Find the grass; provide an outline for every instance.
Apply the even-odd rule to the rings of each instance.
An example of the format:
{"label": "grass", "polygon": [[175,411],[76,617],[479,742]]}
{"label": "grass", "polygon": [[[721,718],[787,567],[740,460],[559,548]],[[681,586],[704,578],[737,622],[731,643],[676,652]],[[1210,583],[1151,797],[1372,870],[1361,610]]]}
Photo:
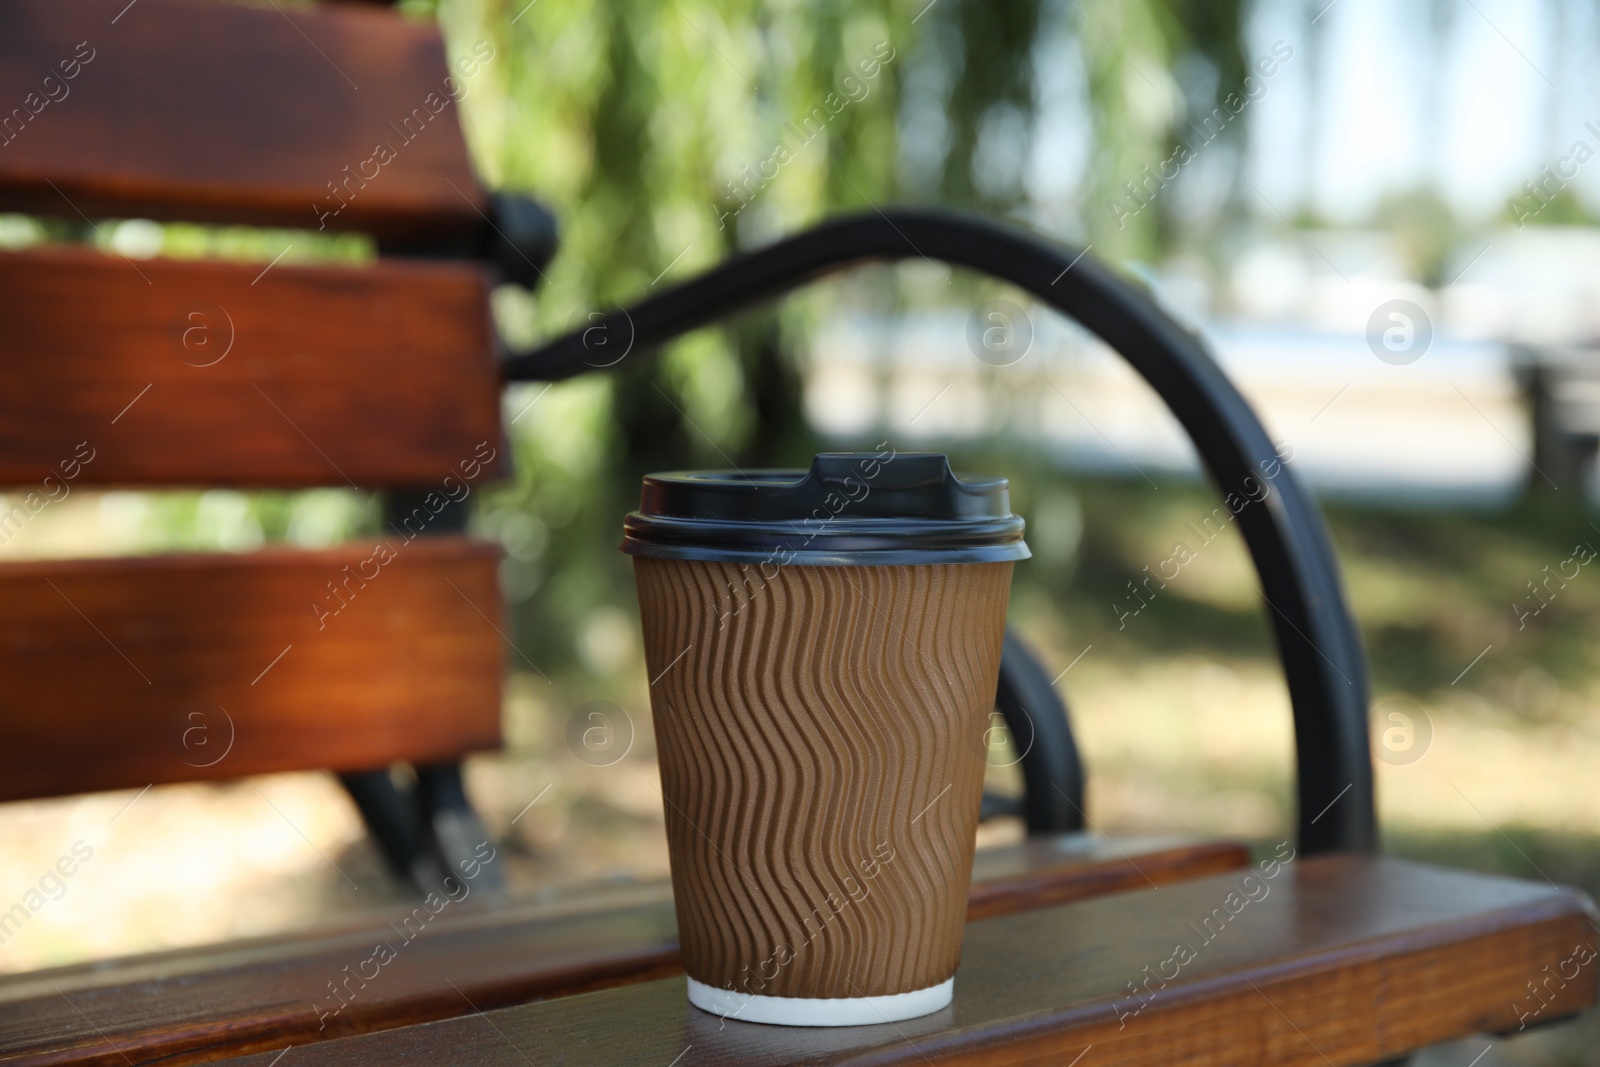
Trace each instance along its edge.
{"label": "grass", "polygon": [[[1589,711],[1600,685],[1600,650],[1590,638],[1600,620],[1600,574],[1572,560],[1576,544],[1600,541],[1587,513],[1541,498],[1500,513],[1397,512],[1335,503],[1326,512],[1343,567],[1349,598],[1369,651],[1374,708],[1420,706],[1433,725],[1428,752],[1409,766],[1377,765],[1386,820],[1399,830],[1431,825],[1464,826],[1462,798],[1433,795],[1452,781],[1485,811],[1537,829],[1600,828],[1582,776],[1586,759],[1600,753],[1600,723]],[[1074,485],[1084,515],[1082,540],[1072,557],[1019,567],[1013,617],[1052,662],[1066,663],[1090,647],[1064,681],[1094,776],[1096,748],[1109,762],[1099,773],[1147,775],[1157,768],[1170,789],[1204,781],[1252,794],[1287,822],[1289,710],[1273,643],[1242,540],[1233,528],[1202,546],[1191,532],[1215,502],[1201,487],[1091,482]],[[1119,619],[1119,611],[1137,604],[1126,587],[1181,541],[1195,544],[1195,557],[1136,615]],[[1526,584],[1564,571],[1571,579],[1550,578],[1540,612],[1520,619],[1513,605],[1540,606]],[[1389,724],[1374,721],[1375,738]]]}

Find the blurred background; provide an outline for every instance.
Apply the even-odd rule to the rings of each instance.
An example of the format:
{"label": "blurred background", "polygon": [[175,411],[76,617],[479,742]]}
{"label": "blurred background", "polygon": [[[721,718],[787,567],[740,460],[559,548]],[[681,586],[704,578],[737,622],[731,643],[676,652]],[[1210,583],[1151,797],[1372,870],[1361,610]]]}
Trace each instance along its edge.
{"label": "blurred background", "polygon": [[[533,192],[560,215],[564,243],[540,293],[498,292],[495,312],[506,337],[525,344],[833,213],[915,202],[980,210],[1073,244],[1141,282],[1208,342],[1325,508],[1372,662],[1374,743],[1385,848],[1399,855],[1599,889],[1600,648],[1596,448],[1600,435],[1600,6],[1583,0],[1098,0],[571,3],[566,0],[405,0],[411,15],[441,20],[453,54],[493,47],[460,105],[476,163],[488,186]],[[1035,557],[1018,567],[1011,617],[1060,676],[1088,769],[1088,816],[1102,833],[1179,830],[1277,843],[1293,828],[1289,702],[1242,540],[1197,531],[1217,502],[1177,424],[1115,355],[1023,295],[944,266],[920,261],[864,269],[689,337],[616,373],[507,393],[517,477],[482,496],[474,529],[505,546],[503,585],[511,613],[506,750],[470,761],[467,781],[520,893],[558,894],[668,871],[631,569],[616,544],[644,472],[690,466],[804,466],[817,449],[877,446],[951,451],[961,466],[1009,475]],[[334,777],[312,774],[0,807],[0,900],[25,893],[78,827],[116,825],[63,898],[0,948],[0,971],[290,929],[380,904],[397,894]],[[377,529],[374,501],[354,491],[151,493],[77,491],[0,545],[0,559],[331,544]],[[78,239],[125,254],[272,259],[283,233],[129,221],[101,227],[0,215],[0,246]],[[1494,1045],[1478,1063],[1600,1063],[1600,1025],[1589,1017]],[[363,237],[295,234],[292,258],[362,262],[375,254]],[[1148,604],[1129,589],[1182,543],[1194,556]],[[1486,1041],[1426,1053],[1425,1062],[1466,1064]],[[608,733],[600,752],[572,739],[598,721]],[[1017,839],[1020,825],[997,819],[980,841]]]}

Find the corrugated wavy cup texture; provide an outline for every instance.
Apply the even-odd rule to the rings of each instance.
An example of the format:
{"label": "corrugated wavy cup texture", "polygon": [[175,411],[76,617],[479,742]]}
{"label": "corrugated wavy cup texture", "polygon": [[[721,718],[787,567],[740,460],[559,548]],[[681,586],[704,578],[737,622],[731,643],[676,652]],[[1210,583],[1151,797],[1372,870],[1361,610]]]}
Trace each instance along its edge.
{"label": "corrugated wavy cup texture", "polygon": [[635,558],[663,793],[683,962],[688,975],[711,986],[767,996],[825,998],[889,995],[926,988],[953,977],[959,958],[985,762],[982,739],[994,701],[1013,563],[888,566],[777,566]]}

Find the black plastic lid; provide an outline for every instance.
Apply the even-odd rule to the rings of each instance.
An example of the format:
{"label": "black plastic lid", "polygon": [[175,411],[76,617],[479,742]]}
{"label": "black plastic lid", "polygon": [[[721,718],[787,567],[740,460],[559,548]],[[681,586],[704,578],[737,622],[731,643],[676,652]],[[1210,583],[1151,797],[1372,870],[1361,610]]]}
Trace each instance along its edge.
{"label": "black plastic lid", "polygon": [[640,510],[627,516],[622,551],[632,555],[673,559],[813,565],[888,565],[1014,561],[1031,555],[1022,539],[1024,521],[1011,513],[1006,478],[983,476],[956,477],[942,453],[895,453],[824,453],[816,456],[810,471],[788,470],[675,472],[649,475],[644,480]]}

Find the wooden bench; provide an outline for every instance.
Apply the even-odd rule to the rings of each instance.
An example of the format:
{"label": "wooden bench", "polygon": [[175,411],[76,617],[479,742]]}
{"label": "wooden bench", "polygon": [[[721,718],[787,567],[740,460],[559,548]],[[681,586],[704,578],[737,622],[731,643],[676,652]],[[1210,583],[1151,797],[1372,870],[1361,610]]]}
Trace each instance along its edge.
{"label": "wooden bench", "polygon": [[[1295,859],[1270,876],[1237,872],[970,923],[952,1005],[934,1015],[893,1024],[822,1030],[768,1026],[721,1019],[689,1006],[682,979],[669,979],[496,1011],[465,1009],[454,1019],[291,1049],[285,1061],[324,1067],[402,1063],[468,1063],[488,1067],[557,1063],[570,1067],[682,1063],[693,1067],[819,1065],[1212,1064],[1246,1067],[1336,1067],[1376,1063],[1450,1037],[1557,1019],[1594,1003],[1597,971],[1594,912],[1582,894],[1538,884],[1434,869],[1391,859],[1334,855]],[[268,1067],[290,1042],[228,1063]]]}
{"label": "wooden bench", "polygon": [[[449,67],[437,28],[378,9],[344,5],[245,10],[208,0],[79,0],[57,5],[31,1],[7,6],[0,42],[0,98],[11,111],[0,116],[0,185],[7,209],[74,219],[145,218],[365,232],[410,243],[421,238],[455,240],[482,229],[490,201],[471,170],[451,96],[471,87],[483,53]],[[381,142],[394,148],[393,157],[363,168]]]}
{"label": "wooden bench", "polygon": [[[194,0],[20,0],[0,6],[0,100],[24,102],[0,120],[0,209],[54,215],[89,236],[111,215],[365,232],[377,238],[377,262],[346,267],[142,259],[53,245],[0,254],[0,345],[11,371],[0,385],[0,482],[22,489],[0,529],[14,530],[77,485],[384,489],[386,528],[373,540],[321,551],[10,564],[0,574],[0,800],[314,767],[340,771],[394,866],[424,886],[462,861],[460,756],[498,744],[501,659],[494,549],[463,538],[463,500],[506,468],[497,394],[503,378],[550,380],[590,369],[578,334],[499,366],[486,296],[497,278],[534,279],[550,246],[547,219],[476,183],[449,97],[473,64],[448,66],[436,26],[357,5],[283,9]],[[185,1063],[232,1057],[269,1066],[285,1052],[315,1062],[1052,1063],[1279,1063],[1368,1063],[1455,1035],[1549,1021],[1595,1001],[1594,925],[1588,900],[1568,890],[1376,859],[1363,655],[1314,506],[1288,476],[1266,505],[1237,515],[1258,567],[1295,706],[1302,855],[1246,876],[1237,845],[1040,843],[982,858],[954,1006],[911,1023],[820,1033],[723,1021],[688,1007],[676,969],[670,908],[659,887],[563,907],[461,905],[331,1016],[316,1004],[400,914],[310,933],[0,980],[0,1063]],[[851,259],[924,254],[1012,279],[1126,352],[1179,415],[1225,496],[1272,460],[1271,440],[1192,338],[1091,261],[937,217],[898,212],[828,225],[615,314],[640,355],[734,303],[763,298]],[[1029,763],[1030,827],[1082,805],[1078,783]],[[403,795],[384,770],[394,760],[418,765],[415,794]],[[404,142],[376,171],[360,169],[391,138]]]}
{"label": "wooden bench", "polygon": [[[486,1009],[680,974],[670,885],[660,883],[590,891],[562,902],[526,902],[479,908],[467,897],[415,932],[400,926],[413,911],[404,908],[328,930],[63,968],[0,979],[0,1065],[186,1064],[292,1043],[300,1045],[462,1014],[465,998]],[[1163,885],[1248,866],[1248,851],[1238,843],[1143,839],[1107,840],[1069,834],[978,853],[968,916],[986,918],[1152,885]],[[394,946],[396,957],[370,985],[349,978],[379,942]]]}

